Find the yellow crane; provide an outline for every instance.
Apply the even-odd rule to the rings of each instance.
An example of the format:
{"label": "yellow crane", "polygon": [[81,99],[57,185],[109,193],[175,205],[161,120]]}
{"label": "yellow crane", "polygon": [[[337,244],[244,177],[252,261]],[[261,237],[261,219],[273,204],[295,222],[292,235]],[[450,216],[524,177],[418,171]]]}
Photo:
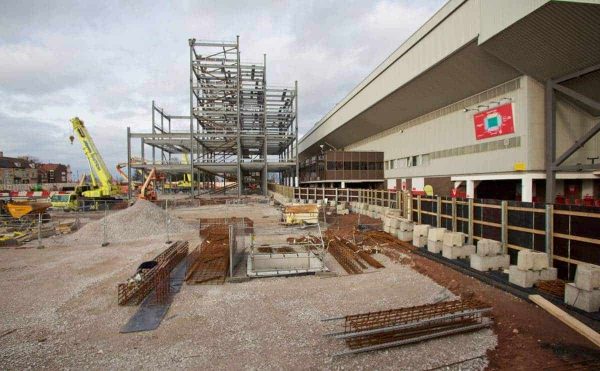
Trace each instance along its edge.
{"label": "yellow crane", "polygon": [[[119,187],[113,183],[113,179],[105,163],[87,129],[79,118],[75,116],[71,121],[74,133],[76,134],[82,146],[83,151],[89,163],[91,172],[90,175],[92,182],[92,189],[82,192],[83,197],[94,199],[111,199],[121,194]],[[74,136],[70,137],[71,144],[73,144]]]}

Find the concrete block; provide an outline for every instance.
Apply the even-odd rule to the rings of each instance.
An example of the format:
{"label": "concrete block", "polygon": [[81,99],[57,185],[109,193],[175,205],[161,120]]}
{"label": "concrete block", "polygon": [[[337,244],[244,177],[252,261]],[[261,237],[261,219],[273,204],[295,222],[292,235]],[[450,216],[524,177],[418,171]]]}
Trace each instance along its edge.
{"label": "concrete block", "polygon": [[411,222],[405,219],[401,219],[400,221],[399,219],[399,229],[403,231],[412,232],[414,228],[414,223]]}
{"label": "concrete block", "polygon": [[442,250],[443,245],[442,241],[437,241],[427,240],[427,249],[429,252],[436,253],[440,253]]}
{"label": "concrete block", "polygon": [[502,253],[502,246],[500,242],[495,240],[487,239],[480,239],[477,244],[477,255],[482,256],[494,256]]}
{"label": "concrete block", "polygon": [[459,232],[447,232],[443,234],[443,244],[446,246],[463,246],[463,245],[465,241],[465,236],[463,233]]}
{"label": "concrete block", "polygon": [[442,245],[442,255],[449,259],[453,259],[466,258],[475,253],[475,246],[473,245],[456,246]]}
{"label": "concrete block", "polygon": [[529,250],[520,250],[518,253],[517,266],[519,270],[524,271],[532,269],[534,265],[534,256],[533,251]]}
{"label": "concrete block", "polygon": [[476,246],[474,245],[464,245],[462,246],[462,250],[463,254],[462,257],[466,258],[472,256],[470,255],[474,255],[476,252]]}
{"label": "concrete block", "polygon": [[557,278],[557,268],[551,267],[550,268],[544,269],[540,271],[540,280],[556,280]]}
{"label": "concrete block", "polygon": [[403,231],[400,229],[398,229],[397,236],[398,239],[402,241],[407,242],[411,241],[413,238],[413,232],[411,231]]}
{"label": "concrete block", "polygon": [[540,271],[549,267],[548,255],[546,253],[538,252],[533,252],[533,270]]}
{"label": "concrete block", "polygon": [[413,231],[413,237],[412,244],[417,247],[422,248],[426,246],[427,244],[427,237],[425,236],[417,236]]}
{"label": "concrete block", "polygon": [[443,245],[442,248],[442,256],[448,259],[455,259],[459,258],[462,253],[462,247],[460,246],[453,246]]}
{"label": "concrete block", "polygon": [[444,228],[430,228],[429,230],[428,237],[428,241],[438,241],[443,242],[444,234],[446,233],[446,229]]}
{"label": "concrete block", "polygon": [[384,225],[384,232],[389,233],[390,233],[390,226],[386,225]]}
{"label": "concrete block", "polygon": [[427,238],[429,232],[430,226],[425,224],[415,224],[413,227],[413,232],[414,236],[419,237],[423,237]]}
{"label": "concrete block", "polygon": [[600,267],[590,264],[578,264],[575,275],[575,285],[581,289],[590,291],[597,288],[600,288]]}
{"label": "concrete block", "polygon": [[510,256],[506,254],[507,255],[481,256],[477,254],[471,254],[470,257],[470,264],[471,268],[481,271],[497,270],[502,269],[508,269],[510,264]]}
{"label": "concrete block", "polygon": [[518,286],[526,288],[530,288],[533,287],[534,283],[540,279],[540,271],[527,270],[523,270],[519,269],[518,265],[511,265],[509,268],[509,282]]}
{"label": "concrete block", "polygon": [[565,295],[564,302],[567,304],[588,312],[595,312],[600,310],[600,289],[589,290],[585,290],[577,287],[574,283],[567,283],[565,286]]}

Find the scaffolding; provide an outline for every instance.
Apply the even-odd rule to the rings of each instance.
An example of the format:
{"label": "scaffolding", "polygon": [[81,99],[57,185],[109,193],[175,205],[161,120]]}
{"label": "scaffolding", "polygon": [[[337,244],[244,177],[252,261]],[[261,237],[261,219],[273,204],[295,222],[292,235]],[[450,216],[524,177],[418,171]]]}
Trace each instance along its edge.
{"label": "scaffolding", "polygon": [[[276,174],[279,179],[296,179],[298,172],[297,156],[298,130],[298,113],[297,82],[291,87],[267,86],[266,53],[261,63],[240,62],[239,35],[234,42],[189,40],[190,79],[189,96],[190,107],[188,115],[168,115],[152,101],[152,133],[135,133],[127,130],[129,169],[140,169],[147,172],[154,168],[170,177],[188,173],[191,180],[190,189],[193,195],[216,191],[218,180],[223,182],[222,191],[237,188],[237,196],[252,193],[267,194],[267,183],[269,174]],[[141,161],[131,162],[131,139],[140,139]],[[181,120],[189,122],[189,130],[173,130],[171,120]],[[151,146],[152,155],[150,159],[145,158],[145,146]],[[160,150],[160,158],[156,157]]]}

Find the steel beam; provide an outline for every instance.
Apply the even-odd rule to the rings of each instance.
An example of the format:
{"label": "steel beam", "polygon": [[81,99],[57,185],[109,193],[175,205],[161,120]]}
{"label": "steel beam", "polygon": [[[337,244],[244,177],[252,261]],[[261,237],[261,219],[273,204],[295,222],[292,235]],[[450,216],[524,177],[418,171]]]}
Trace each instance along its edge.
{"label": "steel beam", "polygon": [[574,99],[595,110],[600,111],[600,103],[582,94],[564,86],[557,84],[553,84],[553,88],[558,91]]}
{"label": "steel beam", "polygon": [[131,200],[132,196],[132,192],[131,165],[131,143],[130,128],[128,125],[127,130],[127,164],[128,168],[127,172],[128,176],[128,199]]}
{"label": "steel beam", "polygon": [[[242,127],[241,120],[241,102],[240,97],[241,79],[239,42],[239,34],[236,38],[236,44],[237,66],[237,81],[236,85],[237,91],[237,142],[237,165],[238,197],[241,197],[242,193],[243,183],[242,179],[241,162],[242,153],[241,144],[241,136],[240,136]],[[225,176],[223,180],[225,183]]]}
{"label": "steel beam", "polygon": [[583,146],[600,131],[600,122],[599,122],[580,138],[576,140],[574,144],[561,155],[553,164],[555,168],[562,164],[562,163]]}
{"label": "steel beam", "polygon": [[295,84],[295,120],[294,118],[295,124],[295,162],[296,164],[295,169],[295,173],[296,179],[294,184],[295,188],[299,186],[299,172],[298,149],[299,140],[298,135],[298,82],[296,79]]}
{"label": "steel beam", "polygon": [[590,73],[600,70],[600,64],[596,64],[587,68],[568,74],[553,80],[554,83],[558,84],[572,79],[577,78]]}
{"label": "steel beam", "polygon": [[545,130],[546,152],[545,167],[546,165],[546,204],[552,204],[555,198],[556,174],[553,167],[556,157],[556,107],[554,87],[554,83],[551,81],[547,81],[545,88]]}
{"label": "steel beam", "polygon": [[194,47],[196,44],[196,39],[189,39],[190,53],[190,75],[189,79],[190,87],[190,117],[189,115],[190,123],[190,134],[189,132],[190,140],[190,172],[191,176],[190,183],[190,189],[191,195],[193,198],[195,194],[194,185],[195,187],[194,170],[194,155],[193,151],[194,137],[194,133],[193,120],[194,116],[193,112],[194,108],[193,101],[193,86],[194,72],[193,63],[195,54],[194,51]]}

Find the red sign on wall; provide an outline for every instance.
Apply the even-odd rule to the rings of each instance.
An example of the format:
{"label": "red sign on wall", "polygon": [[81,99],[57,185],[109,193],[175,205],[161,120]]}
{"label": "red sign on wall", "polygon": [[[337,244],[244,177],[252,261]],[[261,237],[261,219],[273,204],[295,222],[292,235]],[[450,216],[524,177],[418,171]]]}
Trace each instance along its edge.
{"label": "red sign on wall", "polygon": [[514,133],[514,120],[512,103],[501,105],[478,113],[474,115],[474,121],[476,137],[477,140]]}

